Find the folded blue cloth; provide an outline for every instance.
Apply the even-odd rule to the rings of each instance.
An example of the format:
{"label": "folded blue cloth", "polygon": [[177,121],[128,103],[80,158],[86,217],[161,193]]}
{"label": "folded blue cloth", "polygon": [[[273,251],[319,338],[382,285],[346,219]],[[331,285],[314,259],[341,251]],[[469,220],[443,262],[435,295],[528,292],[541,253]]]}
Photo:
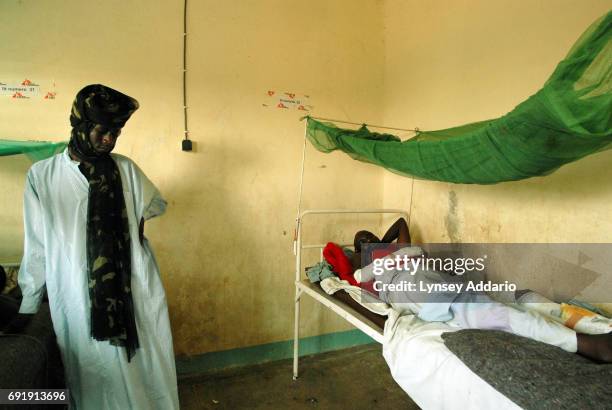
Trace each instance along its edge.
{"label": "folded blue cloth", "polygon": [[330,264],[323,260],[307,270],[306,273],[309,280],[313,283],[318,282],[326,278],[337,276],[333,272]]}

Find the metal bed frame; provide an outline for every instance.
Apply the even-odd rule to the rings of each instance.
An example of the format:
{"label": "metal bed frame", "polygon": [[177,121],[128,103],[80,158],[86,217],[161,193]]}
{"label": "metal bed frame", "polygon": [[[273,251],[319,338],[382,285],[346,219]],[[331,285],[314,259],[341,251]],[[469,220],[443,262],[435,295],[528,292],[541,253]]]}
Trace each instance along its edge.
{"label": "metal bed frame", "polygon": [[[320,209],[318,210],[306,210],[300,213],[296,222],[296,238],[294,244],[294,253],[296,257],[295,274],[295,307],[294,330],[293,375],[295,381],[298,377],[299,338],[300,304],[301,295],[307,294],[315,300],[331,310],[379,343],[383,344],[383,334],[379,327],[360,313],[330,296],[317,286],[313,284],[307,279],[302,279],[302,249],[320,249],[321,253],[326,244],[302,244],[302,227],[304,219],[307,215],[360,214],[399,214],[408,219],[407,211],[397,209]],[[350,244],[341,246],[354,246]]]}

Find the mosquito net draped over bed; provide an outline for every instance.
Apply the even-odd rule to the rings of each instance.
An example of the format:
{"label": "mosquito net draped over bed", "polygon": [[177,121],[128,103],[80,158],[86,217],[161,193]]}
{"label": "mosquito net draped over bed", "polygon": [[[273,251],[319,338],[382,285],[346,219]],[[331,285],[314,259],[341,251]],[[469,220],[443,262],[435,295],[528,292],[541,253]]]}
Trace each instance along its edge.
{"label": "mosquito net draped over bed", "polygon": [[372,132],[365,126],[357,130],[342,129],[331,123],[324,123],[308,117],[306,136],[319,151],[330,152],[338,149],[358,160],[380,165],[394,172],[423,179],[462,183],[489,184],[546,175],[563,165],[612,147],[612,11],[589,27],[572,48],[565,59],[559,63],[552,75],[540,90],[507,114],[499,118],[436,131],[418,131],[415,137],[404,142],[392,135]]}
{"label": "mosquito net draped over bed", "polygon": [[36,141],[24,141],[0,140],[0,156],[24,154],[33,162],[35,162],[49,157],[63,150],[68,144],[64,142],[59,142],[59,143]]}

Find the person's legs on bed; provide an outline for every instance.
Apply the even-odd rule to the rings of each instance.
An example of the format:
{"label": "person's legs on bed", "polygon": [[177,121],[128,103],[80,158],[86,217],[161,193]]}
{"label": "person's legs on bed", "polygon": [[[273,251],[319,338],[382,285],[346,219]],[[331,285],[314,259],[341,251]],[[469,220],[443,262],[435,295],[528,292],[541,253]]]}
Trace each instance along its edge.
{"label": "person's legs on bed", "polygon": [[559,347],[569,352],[577,352],[577,341],[576,332],[556,322],[549,320],[535,312],[523,310],[515,305],[509,305],[494,301],[485,294],[461,294],[461,297],[450,306],[454,316],[453,322],[462,328],[476,329],[500,330]]}
{"label": "person's legs on bed", "polygon": [[612,333],[596,335],[579,334],[573,330],[534,311],[524,310],[513,304],[505,304],[494,301],[485,295],[466,294],[461,296],[457,302],[450,305],[454,315],[453,323],[463,328],[498,330],[506,331],[514,334],[559,347],[569,352],[578,353],[595,360],[612,363]]}

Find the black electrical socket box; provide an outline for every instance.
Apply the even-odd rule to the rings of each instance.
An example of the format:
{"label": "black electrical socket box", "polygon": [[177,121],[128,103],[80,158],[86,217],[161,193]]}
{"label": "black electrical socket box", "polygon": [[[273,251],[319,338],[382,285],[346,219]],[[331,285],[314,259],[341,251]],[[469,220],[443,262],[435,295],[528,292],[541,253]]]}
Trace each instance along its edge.
{"label": "black electrical socket box", "polygon": [[182,142],[182,150],[185,151],[192,151],[192,141],[190,140],[184,139]]}

